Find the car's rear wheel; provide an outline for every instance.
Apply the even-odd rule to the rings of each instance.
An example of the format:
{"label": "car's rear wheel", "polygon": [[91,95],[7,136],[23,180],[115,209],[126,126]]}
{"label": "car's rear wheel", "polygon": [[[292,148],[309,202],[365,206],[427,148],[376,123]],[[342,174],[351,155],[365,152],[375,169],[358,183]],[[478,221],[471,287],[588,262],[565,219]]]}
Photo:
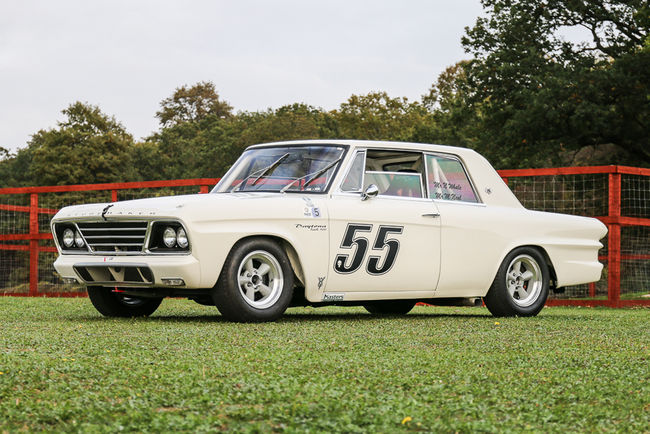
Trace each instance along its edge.
{"label": "car's rear wheel", "polygon": [[111,288],[89,286],[87,290],[90,300],[94,307],[103,315],[109,317],[134,317],[149,316],[158,308],[162,301],[162,298],[152,298],[129,296],[118,292],[114,292]]}
{"label": "car's rear wheel", "polygon": [[404,315],[408,313],[412,310],[416,303],[415,301],[407,300],[380,300],[378,301],[369,302],[363,305],[368,312],[374,315]]}
{"label": "car's rear wheel", "polygon": [[550,275],[548,266],[543,256],[538,250],[528,247],[519,247],[508,254],[501,265],[484,301],[489,311],[495,316],[536,316],[544,305],[548,296]]}
{"label": "car's rear wheel", "polygon": [[293,296],[293,271],[289,260],[284,250],[273,241],[266,238],[254,238],[241,241],[234,246],[227,258],[222,269],[219,279],[212,291],[212,297],[218,309],[224,317],[230,320],[240,322],[259,322],[276,320],[284,313]]}

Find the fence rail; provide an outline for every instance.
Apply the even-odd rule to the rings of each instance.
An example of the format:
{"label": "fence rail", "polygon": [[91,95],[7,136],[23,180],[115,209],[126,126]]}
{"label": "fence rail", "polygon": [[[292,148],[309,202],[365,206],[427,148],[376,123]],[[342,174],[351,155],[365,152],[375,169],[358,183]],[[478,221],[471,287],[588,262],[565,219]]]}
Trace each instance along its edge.
{"label": "fence rail", "polygon": [[[500,170],[500,175],[523,204],[530,209],[590,216],[600,219],[609,229],[603,251],[599,258],[605,265],[604,277],[599,282],[567,288],[566,294],[553,294],[546,304],[620,307],[650,304],[650,269],[650,169],[620,166],[593,166],[532,169]],[[49,226],[49,220],[62,206],[90,202],[106,202],[161,195],[196,193],[208,193],[209,187],[218,183],[218,178],[199,179],[12,188],[0,188],[0,295],[73,297],[86,295],[82,288],[65,285],[54,271],[52,265],[56,252]]]}
{"label": "fence rail", "polygon": [[[504,170],[499,171],[500,175],[527,208],[549,211],[565,212],[591,216],[599,219],[607,226],[606,255],[599,255],[599,260],[606,263],[606,299],[598,299],[598,282],[588,284],[588,296],[581,299],[571,298],[567,299],[555,298],[550,299],[547,304],[554,305],[573,305],[618,307],[650,304],[650,283],[650,169],[621,166],[593,166],[532,169]],[[546,197],[539,203],[539,189],[532,202],[527,200],[525,188],[518,188],[516,181],[530,179],[538,181],[542,178],[551,178],[551,183],[564,187],[567,182],[571,184],[582,184],[584,188],[574,188],[572,200],[581,202],[582,210],[603,211],[606,212],[570,212],[573,210],[557,209],[557,203],[549,210],[544,204]],[[626,288],[622,283],[621,264],[632,270]],[[631,233],[622,238],[623,229],[631,229]],[[631,293],[631,298],[622,299],[621,294]],[[598,196],[598,191],[607,192],[602,196]],[[562,188],[562,193],[567,193],[566,189]],[[542,195],[548,191],[543,189]],[[624,215],[630,213],[635,215]]]}
{"label": "fence rail", "polygon": [[[53,238],[49,228],[49,223],[45,225],[46,233],[39,222],[40,214],[48,216],[55,215],[59,208],[39,208],[39,196],[55,193],[92,192],[110,192],[110,201],[114,202],[118,201],[118,191],[162,188],[169,189],[181,187],[199,187],[198,193],[208,193],[210,186],[218,182],[219,178],[200,178],[200,179],[114,183],[32,187],[4,188],[0,189],[0,198],[16,198],[25,200],[26,195],[29,199],[29,205],[17,205],[5,203],[0,203],[0,231],[7,229],[19,229],[20,224],[13,226],[3,224],[4,212],[14,213],[18,212],[27,213],[29,217],[28,233],[18,233],[0,234],[0,251],[24,251],[29,252],[29,286],[27,292],[10,292],[3,290],[2,295],[34,296],[82,296],[86,294],[81,291],[73,291],[59,290],[44,292],[39,292],[39,261],[40,253],[57,253],[56,248],[53,244]],[[0,271],[8,274],[12,272],[11,267],[0,267]],[[15,243],[28,240],[29,244]],[[49,245],[41,245],[42,241],[47,241]],[[58,287],[63,286],[62,282],[58,282]]]}

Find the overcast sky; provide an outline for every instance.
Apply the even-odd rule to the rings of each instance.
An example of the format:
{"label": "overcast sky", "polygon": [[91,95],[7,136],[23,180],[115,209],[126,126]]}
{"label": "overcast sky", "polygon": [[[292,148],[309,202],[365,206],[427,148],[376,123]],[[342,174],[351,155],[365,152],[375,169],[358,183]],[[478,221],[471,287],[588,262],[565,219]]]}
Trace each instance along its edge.
{"label": "overcast sky", "polygon": [[403,96],[416,101],[426,91],[444,68],[467,57],[459,43],[465,26],[470,26],[481,13],[480,0],[373,0],[367,1],[341,0],[135,1],[50,1],[23,0],[0,2],[0,146],[13,150],[25,146],[31,135],[40,129],[54,127],[63,117],[60,111],[76,100],[98,105],[106,114],[115,116],[137,140],[159,128],[155,114],[162,99],[171,95],[176,87],[201,81],[213,81],[221,96],[238,111],[255,111],[300,102],[327,109],[336,108],[352,94],[363,94],[373,91],[387,91],[392,97]]}

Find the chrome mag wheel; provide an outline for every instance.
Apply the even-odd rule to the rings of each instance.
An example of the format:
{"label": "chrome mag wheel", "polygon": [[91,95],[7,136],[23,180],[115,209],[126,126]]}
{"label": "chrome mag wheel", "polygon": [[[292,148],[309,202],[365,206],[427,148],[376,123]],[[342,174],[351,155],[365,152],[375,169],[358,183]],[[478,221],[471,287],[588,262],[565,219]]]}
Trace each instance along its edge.
{"label": "chrome mag wheel", "polygon": [[269,252],[262,250],[257,250],[246,255],[240,264],[237,275],[238,285],[240,291],[245,302],[251,306],[258,309],[265,309],[275,304],[280,296],[282,292],[284,281],[282,269],[277,259]]}
{"label": "chrome mag wheel", "polygon": [[293,271],[289,259],[280,244],[275,240],[264,237],[242,239],[233,246],[222,268],[219,279],[211,291],[211,297],[216,307],[225,319],[238,322],[257,322],[274,321],[281,317],[289,305],[293,297]]}
{"label": "chrome mag wheel", "polygon": [[505,278],[506,289],[512,300],[517,306],[526,307],[530,306],[536,302],[542,290],[543,284],[543,276],[539,263],[532,257],[525,254],[517,255],[510,263]]}

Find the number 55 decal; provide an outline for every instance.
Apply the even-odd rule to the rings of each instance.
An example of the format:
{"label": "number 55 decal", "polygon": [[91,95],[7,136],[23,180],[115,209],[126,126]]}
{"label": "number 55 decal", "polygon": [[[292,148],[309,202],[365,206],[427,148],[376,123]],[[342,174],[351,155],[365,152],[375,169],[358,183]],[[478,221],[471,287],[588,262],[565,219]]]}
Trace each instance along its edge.
{"label": "number 55 decal", "polygon": [[[373,225],[367,224],[354,224],[352,223],[347,226],[340,248],[345,249],[352,249],[356,244],[356,250],[351,261],[349,261],[349,254],[338,254],[335,259],[334,268],[337,273],[344,274],[349,274],[358,270],[361,266],[368,250],[369,242],[367,238],[356,234],[366,232],[368,233],[372,231]],[[387,273],[391,269],[395,262],[399,248],[399,240],[392,238],[387,238],[389,234],[400,234],[404,231],[402,226],[394,226],[380,225],[377,234],[376,238],[372,246],[372,251],[381,251],[388,246],[388,250],[382,264],[380,264],[381,257],[377,255],[369,255],[365,271],[372,275],[379,275]]]}

